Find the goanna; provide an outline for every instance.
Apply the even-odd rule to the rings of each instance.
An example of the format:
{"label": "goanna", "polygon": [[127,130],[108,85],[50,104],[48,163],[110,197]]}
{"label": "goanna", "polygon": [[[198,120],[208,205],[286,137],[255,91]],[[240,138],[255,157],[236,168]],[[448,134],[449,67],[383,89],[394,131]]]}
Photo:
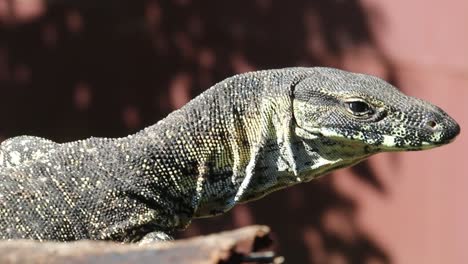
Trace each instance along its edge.
{"label": "goanna", "polygon": [[260,198],[273,191],[317,178],[334,170],[352,165],[376,153],[390,151],[423,150],[443,145],[452,141],[460,131],[458,124],[439,108],[429,103],[403,94],[391,85],[376,77],[329,68],[288,68],[253,72],[237,75],[220,82],[159,122],[135,134],[122,138],[94,138],[61,144],[37,137],[23,136],[7,140],[0,146],[0,239],[22,238],[40,240],[70,241],[83,239],[106,240],[129,242],[169,239],[174,231],[184,229],[194,218],[218,215],[229,210],[237,204]]}

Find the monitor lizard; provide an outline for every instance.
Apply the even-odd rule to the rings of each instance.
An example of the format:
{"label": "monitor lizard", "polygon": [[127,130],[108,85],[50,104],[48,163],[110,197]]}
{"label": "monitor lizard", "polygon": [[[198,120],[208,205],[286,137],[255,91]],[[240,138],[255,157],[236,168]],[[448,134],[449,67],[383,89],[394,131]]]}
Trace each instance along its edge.
{"label": "monitor lizard", "polygon": [[388,83],[376,77],[329,68],[296,67],[252,72],[237,75],[220,82],[165,118],[135,134],[120,138],[92,138],[60,144],[46,139],[30,136],[13,137],[0,145],[0,239],[22,239],[69,241],[84,239],[141,242],[170,239],[174,231],[184,229],[195,218],[212,216],[224,213],[237,204],[257,199],[276,190],[315,179],[332,171],[355,164],[376,153],[394,151],[424,150],[447,144],[459,134],[460,126],[441,109],[425,101],[405,95]]}

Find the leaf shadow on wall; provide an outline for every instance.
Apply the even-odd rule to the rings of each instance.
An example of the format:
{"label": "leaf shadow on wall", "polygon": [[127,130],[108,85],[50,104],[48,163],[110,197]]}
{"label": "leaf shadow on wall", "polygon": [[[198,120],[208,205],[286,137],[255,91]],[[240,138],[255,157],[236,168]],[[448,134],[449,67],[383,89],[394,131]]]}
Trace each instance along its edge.
{"label": "leaf shadow on wall", "polygon": [[[331,1],[327,0],[310,0],[282,1],[278,0],[204,1],[176,0],[172,1],[80,0],[49,0],[41,13],[33,20],[0,24],[0,94],[0,136],[7,137],[22,134],[29,134],[46,137],[60,142],[93,136],[122,136],[152,124],[216,82],[234,74],[250,70],[286,67],[298,65],[345,67],[347,55],[363,47],[369,50],[384,72],[385,77],[395,82],[392,66],[381,52],[372,35],[369,18],[379,17],[376,10],[369,10],[356,0]],[[290,263],[360,263],[391,263],[390,255],[356,223],[356,211],[360,204],[336,189],[331,176],[272,194],[257,202],[239,206],[224,216],[208,219],[196,220],[182,236],[205,234],[254,223],[270,225],[276,234],[280,251]],[[352,168],[356,178],[385,196],[385,187],[367,162]]]}

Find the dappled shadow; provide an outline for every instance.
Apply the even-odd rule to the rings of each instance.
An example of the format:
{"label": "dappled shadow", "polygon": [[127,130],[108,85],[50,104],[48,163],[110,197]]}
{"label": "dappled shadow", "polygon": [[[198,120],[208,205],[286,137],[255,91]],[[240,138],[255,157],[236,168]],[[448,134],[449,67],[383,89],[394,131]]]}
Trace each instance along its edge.
{"label": "dappled shadow", "polygon": [[383,185],[376,174],[369,165],[369,162],[362,162],[350,168],[351,171],[353,171],[357,178],[363,181],[380,192],[383,193],[385,192],[385,189]]}
{"label": "dappled shadow", "polygon": [[239,225],[260,224],[267,224],[272,228],[279,253],[284,255],[289,263],[391,263],[390,257],[385,250],[373,241],[357,222],[356,217],[357,204],[349,197],[338,192],[335,187],[331,175],[307,184],[301,184],[273,194],[247,205],[241,205],[235,208],[224,217],[220,217],[195,220],[194,224],[189,227],[187,236],[210,233],[225,229],[232,229]]}
{"label": "dappled shadow", "polygon": [[[269,0],[243,1],[204,1],[176,0],[172,1],[82,0],[48,0],[43,10],[24,21],[3,18],[0,32],[0,136],[7,137],[22,134],[31,134],[62,141],[93,136],[122,136],[154,123],[216,82],[236,73],[252,70],[300,65],[308,66],[325,65],[338,67],[342,66],[342,57],[350,49],[363,45],[373,48],[378,53],[369,26],[369,12],[357,0],[273,1]],[[371,260],[375,263],[390,263],[389,255],[356,224],[356,202],[340,193],[327,177],[313,183],[303,184],[269,196],[257,202],[238,207],[223,217],[195,221],[186,234],[206,233],[247,224],[258,223],[271,225],[276,234],[280,249],[290,263],[329,263],[343,259],[350,263],[364,263]],[[382,194],[386,189],[366,162],[351,169],[357,177]],[[394,81],[391,65],[380,55],[388,77]]]}

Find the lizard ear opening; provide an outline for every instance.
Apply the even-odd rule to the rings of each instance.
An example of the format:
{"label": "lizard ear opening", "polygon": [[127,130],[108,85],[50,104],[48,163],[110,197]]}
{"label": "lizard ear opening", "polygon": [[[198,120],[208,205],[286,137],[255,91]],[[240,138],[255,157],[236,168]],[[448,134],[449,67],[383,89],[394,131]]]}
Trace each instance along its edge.
{"label": "lizard ear opening", "polygon": [[289,91],[290,92],[291,108],[290,110],[291,114],[291,120],[290,129],[294,130],[293,127],[294,126],[298,126],[297,120],[296,120],[294,108],[295,90],[296,86],[303,80],[301,79],[299,80],[295,80],[295,81],[291,83]]}
{"label": "lizard ear opening", "polygon": [[328,103],[336,103],[330,101],[331,98],[321,92],[316,90],[310,85],[309,80],[313,81],[313,78],[307,77],[296,80],[291,83],[289,91],[290,93],[291,106],[290,113],[290,128],[292,135],[297,132],[296,128],[306,131],[308,135],[300,135],[301,138],[310,137],[315,138],[323,135],[319,129],[315,125],[314,118],[314,114],[319,113],[318,106],[325,101]]}

